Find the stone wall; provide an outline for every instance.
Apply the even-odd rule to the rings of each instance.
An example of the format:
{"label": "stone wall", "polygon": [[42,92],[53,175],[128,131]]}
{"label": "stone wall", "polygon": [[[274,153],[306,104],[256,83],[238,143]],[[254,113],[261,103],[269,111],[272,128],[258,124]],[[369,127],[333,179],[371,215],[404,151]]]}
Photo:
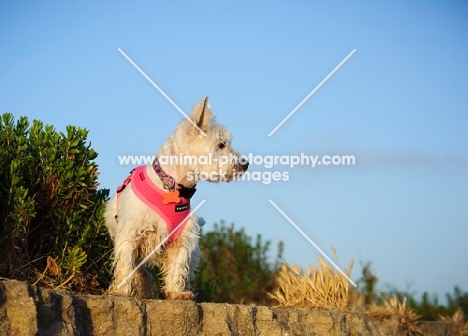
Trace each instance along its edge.
{"label": "stone wall", "polygon": [[[397,319],[389,319],[379,322],[370,320],[363,316],[355,315],[348,317],[337,311],[327,311],[287,310],[267,307],[206,303],[197,303],[189,301],[139,300],[131,298],[102,296],[78,296],[66,291],[42,289],[26,283],[12,280],[0,282],[0,336],[7,335],[79,335],[84,336],[171,335],[239,335],[243,336],[258,335],[270,336],[281,335],[325,335],[329,336],[340,335],[408,335],[407,331],[400,329]],[[456,335],[455,330],[446,324],[437,322],[422,322],[419,327],[428,335]]]}

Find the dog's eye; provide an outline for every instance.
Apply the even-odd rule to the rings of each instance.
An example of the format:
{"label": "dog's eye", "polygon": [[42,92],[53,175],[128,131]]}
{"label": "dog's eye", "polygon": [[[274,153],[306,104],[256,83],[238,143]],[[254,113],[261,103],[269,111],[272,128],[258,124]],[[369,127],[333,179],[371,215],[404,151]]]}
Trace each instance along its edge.
{"label": "dog's eye", "polygon": [[221,143],[223,142],[219,143],[218,147],[221,149],[222,149],[226,146],[225,143]]}

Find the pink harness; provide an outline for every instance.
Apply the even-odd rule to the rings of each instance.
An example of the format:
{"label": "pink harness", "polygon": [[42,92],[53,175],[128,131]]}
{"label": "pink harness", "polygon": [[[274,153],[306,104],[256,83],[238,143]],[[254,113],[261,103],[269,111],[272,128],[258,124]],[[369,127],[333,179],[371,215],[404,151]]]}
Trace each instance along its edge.
{"label": "pink harness", "polygon": [[[163,204],[163,195],[164,191],[154,184],[149,177],[146,171],[146,166],[141,166],[134,169],[131,173],[125,180],[122,186],[118,188],[118,197],[120,196],[120,192],[127,186],[130,180],[132,189],[139,199],[142,201],[154,211],[159,214],[166,223],[169,234],[188,216],[190,209],[190,200],[180,196],[180,201],[176,203]],[[178,237],[185,227],[187,221],[185,221],[169,238],[167,242],[168,244],[174,241]]]}

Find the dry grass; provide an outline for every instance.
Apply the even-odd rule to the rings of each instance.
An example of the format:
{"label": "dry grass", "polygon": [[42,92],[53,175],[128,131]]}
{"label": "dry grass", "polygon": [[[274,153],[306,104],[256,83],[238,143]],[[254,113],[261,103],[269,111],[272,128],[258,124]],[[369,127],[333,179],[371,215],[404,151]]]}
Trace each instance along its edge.
{"label": "dry grass", "polygon": [[422,334],[420,330],[417,327],[415,323],[421,316],[417,315],[411,307],[407,306],[407,300],[405,296],[401,302],[396,296],[383,301],[383,305],[377,305],[373,304],[368,306],[368,310],[366,314],[371,318],[378,320],[382,320],[393,317],[397,317],[400,325],[402,328],[408,331],[409,335],[413,335]]}
{"label": "dry grass", "polygon": [[[272,293],[267,293],[270,297],[277,300],[280,306],[284,308],[305,309],[330,309],[339,310],[348,313],[351,306],[353,296],[350,295],[350,285],[347,279],[330,265],[326,263],[319,257],[318,259],[319,263],[318,267],[309,267],[304,274],[300,266],[290,266],[283,263],[276,279],[276,290]],[[353,261],[351,260],[348,268],[343,271],[349,276],[353,266]],[[335,256],[336,258],[336,253],[333,249]]]}
{"label": "dry grass", "polygon": [[452,316],[444,316],[440,315],[439,318],[441,321],[455,325],[457,329],[460,336],[468,336],[468,322],[465,322],[465,318],[464,313],[460,307],[458,307],[458,308]]}
{"label": "dry grass", "polygon": [[[373,319],[381,321],[388,318],[397,317],[400,327],[408,331],[409,335],[421,334],[415,323],[419,317],[411,307],[407,306],[406,297],[401,301],[396,297],[385,300],[382,305],[365,305],[363,295],[352,288],[346,278],[319,257],[319,267],[309,267],[304,273],[300,266],[291,266],[283,264],[276,278],[276,291],[267,294],[277,301],[282,308],[301,309],[339,310],[346,314],[353,312],[361,312]],[[348,268],[343,271],[350,277],[354,261],[350,260]],[[336,253],[333,249],[334,254],[336,259]]]}

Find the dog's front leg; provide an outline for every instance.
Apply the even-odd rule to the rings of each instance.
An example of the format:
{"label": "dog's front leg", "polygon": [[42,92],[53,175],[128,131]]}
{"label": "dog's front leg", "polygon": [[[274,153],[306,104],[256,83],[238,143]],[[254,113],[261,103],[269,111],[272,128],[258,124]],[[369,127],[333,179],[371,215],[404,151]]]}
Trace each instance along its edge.
{"label": "dog's front leg", "polygon": [[109,295],[130,296],[132,292],[132,288],[133,276],[130,276],[135,267],[136,242],[129,240],[120,239],[122,237],[117,237],[114,250],[115,256],[115,262],[114,279],[109,290]]}
{"label": "dog's front leg", "polygon": [[164,253],[164,257],[162,263],[162,268],[164,284],[163,289],[166,299],[175,300],[191,300],[194,296],[192,292],[188,288],[189,269],[191,252],[183,243],[183,237],[179,237],[167,247]]}

